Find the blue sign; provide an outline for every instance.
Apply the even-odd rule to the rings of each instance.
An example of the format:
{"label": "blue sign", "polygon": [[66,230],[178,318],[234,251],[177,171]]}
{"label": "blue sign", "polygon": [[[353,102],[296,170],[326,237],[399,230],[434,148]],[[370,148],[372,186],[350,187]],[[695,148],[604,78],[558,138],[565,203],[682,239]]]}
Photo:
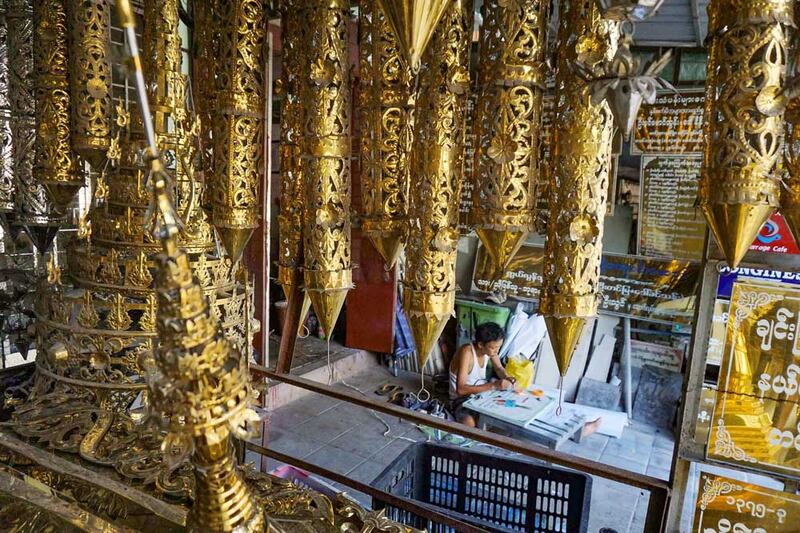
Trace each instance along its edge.
{"label": "blue sign", "polygon": [[800,272],[785,272],[781,271],[755,268],[747,268],[743,267],[731,270],[729,267],[724,267],[721,272],[717,292],[717,298],[730,299],[733,284],[739,277],[743,277],[800,285]]}

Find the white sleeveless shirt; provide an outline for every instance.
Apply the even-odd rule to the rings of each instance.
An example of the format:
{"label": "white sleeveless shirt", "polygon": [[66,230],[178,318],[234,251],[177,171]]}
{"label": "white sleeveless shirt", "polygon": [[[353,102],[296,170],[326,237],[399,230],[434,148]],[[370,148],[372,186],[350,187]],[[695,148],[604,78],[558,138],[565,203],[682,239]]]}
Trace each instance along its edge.
{"label": "white sleeveless shirt", "polygon": [[[484,359],[483,366],[479,366],[478,362],[478,358],[473,344],[470,344],[473,360],[472,366],[467,376],[467,385],[472,386],[482,385],[487,383],[488,355]],[[450,399],[456,399],[460,397],[457,392],[458,378],[457,374],[450,369],[449,374],[449,393]]]}

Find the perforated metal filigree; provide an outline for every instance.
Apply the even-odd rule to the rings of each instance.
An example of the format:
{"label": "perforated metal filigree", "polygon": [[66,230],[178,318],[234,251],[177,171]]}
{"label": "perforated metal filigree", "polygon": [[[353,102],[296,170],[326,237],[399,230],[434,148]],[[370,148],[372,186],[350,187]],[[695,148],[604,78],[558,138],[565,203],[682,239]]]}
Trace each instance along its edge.
{"label": "perforated metal filigree", "polygon": [[409,210],[410,221],[407,248],[404,305],[416,344],[420,364],[426,361],[447,320],[453,311],[456,286],[455,263],[457,254],[459,201],[463,170],[465,118],[469,84],[468,68],[472,2],[458,2],[448,8],[428,47],[420,74],[412,158],[412,199]]}

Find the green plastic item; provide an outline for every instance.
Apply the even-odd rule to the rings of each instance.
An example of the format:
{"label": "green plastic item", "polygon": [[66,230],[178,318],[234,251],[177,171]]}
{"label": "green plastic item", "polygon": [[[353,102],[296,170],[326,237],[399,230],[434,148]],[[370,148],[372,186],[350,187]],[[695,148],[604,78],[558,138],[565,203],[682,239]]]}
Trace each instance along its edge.
{"label": "green plastic item", "polygon": [[469,300],[464,300],[456,299],[456,309],[458,321],[457,336],[458,336],[458,347],[473,341],[475,328],[479,325],[488,322],[495,322],[505,329],[511,313],[510,309],[506,307]]}

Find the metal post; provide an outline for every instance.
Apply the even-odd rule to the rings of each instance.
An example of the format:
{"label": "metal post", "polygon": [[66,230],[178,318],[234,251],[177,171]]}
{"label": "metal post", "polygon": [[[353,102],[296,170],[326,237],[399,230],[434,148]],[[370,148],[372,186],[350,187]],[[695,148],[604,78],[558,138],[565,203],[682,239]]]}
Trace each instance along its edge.
{"label": "metal post", "polygon": [[625,409],[629,419],[633,418],[632,405],[632,397],[633,393],[632,388],[631,335],[631,321],[629,317],[623,318],[623,331],[624,335],[623,354],[624,387],[625,401]]}

